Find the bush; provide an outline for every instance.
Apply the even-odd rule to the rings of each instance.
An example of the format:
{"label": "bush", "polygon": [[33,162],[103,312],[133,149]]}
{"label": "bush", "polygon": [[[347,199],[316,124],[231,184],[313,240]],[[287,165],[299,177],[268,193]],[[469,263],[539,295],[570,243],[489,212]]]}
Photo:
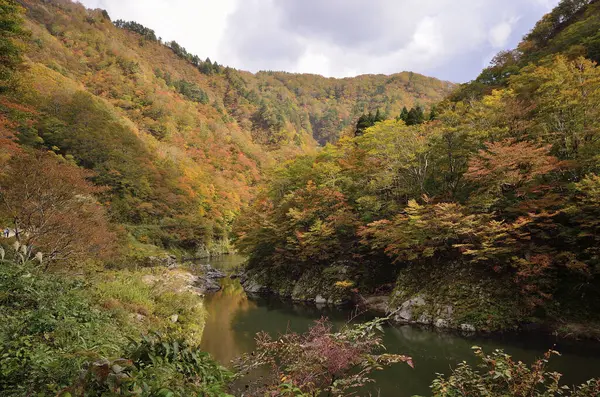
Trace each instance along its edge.
{"label": "bush", "polygon": [[[180,287],[185,283],[180,279],[165,279],[166,275],[125,272],[112,273],[85,280],[79,277],[42,272],[39,264],[1,259],[0,264],[0,388],[2,396],[55,396],[59,395],[96,396],[132,395],[139,396],[225,396],[221,390],[230,375],[197,348],[204,322],[204,309],[198,297],[184,290],[172,289]],[[139,337],[140,333],[164,330],[164,336]],[[133,311],[149,311],[142,321],[138,320]],[[143,276],[154,276],[154,282],[144,283]]]}
{"label": "bush", "polygon": [[561,374],[556,372],[549,372],[547,368],[550,357],[559,353],[555,351],[548,351],[543,358],[536,361],[530,367],[519,361],[514,361],[511,356],[497,349],[492,355],[487,355],[478,347],[473,347],[475,354],[481,361],[480,367],[481,371],[474,369],[465,362],[461,363],[447,379],[442,374],[432,383],[432,389],[434,397],[479,397],[483,396],[492,397],[502,397],[506,396],[519,397],[540,397],[565,395],[575,397],[591,397],[600,395],[600,380],[593,379],[576,388],[560,385]]}
{"label": "bush", "polygon": [[117,316],[126,320],[134,317],[145,331],[154,330],[176,338],[184,338],[188,343],[199,344],[201,339],[206,313],[201,299],[193,293],[187,290],[187,274],[183,272],[170,271],[166,269],[157,269],[146,269],[134,272],[125,270],[103,274],[94,287],[94,292],[99,302]]}
{"label": "bush", "polygon": [[90,364],[76,384],[64,390],[59,394],[66,397],[72,394],[86,396],[183,396],[199,396],[206,397],[227,396],[223,389],[232,376],[229,372],[215,363],[209,355],[188,344],[184,341],[165,338],[157,334],[143,338],[140,342],[132,341],[128,348],[127,359],[103,360]]}
{"label": "bush", "polygon": [[258,368],[267,368],[268,376],[256,384],[249,386],[245,394],[249,396],[318,396],[326,393],[330,396],[352,395],[355,389],[373,381],[370,377],[371,372],[394,363],[405,362],[412,367],[412,358],[401,355],[380,353],[384,348],[380,336],[382,330],[381,325],[385,319],[377,319],[367,323],[344,327],[341,331],[333,332],[332,325],[325,319],[321,319],[304,334],[287,333],[275,339],[263,332],[258,334],[256,338],[257,347],[255,351],[242,357],[238,364],[239,374],[246,374]]}
{"label": "bush", "polygon": [[86,283],[82,280],[41,273],[30,262],[22,265],[1,261],[0,269],[0,388],[5,396],[38,395],[53,395],[78,375],[85,362],[122,354],[122,346],[127,346],[127,335],[135,335],[135,329],[119,321],[108,312],[100,310],[92,303]]}

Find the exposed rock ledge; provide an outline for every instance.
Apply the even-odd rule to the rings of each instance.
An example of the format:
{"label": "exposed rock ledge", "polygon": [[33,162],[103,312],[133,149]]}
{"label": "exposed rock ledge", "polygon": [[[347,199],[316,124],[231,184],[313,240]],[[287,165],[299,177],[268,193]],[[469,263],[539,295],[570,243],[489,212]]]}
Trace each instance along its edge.
{"label": "exposed rock ledge", "polygon": [[[313,303],[320,306],[324,305],[341,306],[351,302],[351,297],[345,290],[335,287],[335,282],[329,280],[325,281],[312,275],[304,275],[297,280],[287,281],[285,285],[281,285],[276,288],[270,286],[263,282],[260,275],[249,276],[244,273],[237,275],[246,293],[253,295],[273,295],[296,302]],[[329,286],[327,289],[325,285]]]}
{"label": "exposed rock ledge", "polygon": [[434,305],[428,304],[423,296],[417,295],[405,301],[397,307],[392,308],[388,307],[387,313],[395,322],[405,324],[414,324],[432,326],[439,329],[454,329],[459,330],[465,333],[473,333],[477,331],[474,325],[466,323],[458,323],[454,317],[454,308],[451,304],[441,305]]}
{"label": "exposed rock ledge", "polygon": [[209,265],[204,265],[199,268],[201,275],[196,275],[186,270],[181,269],[177,263],[171,263],[168,268],[165,274],[161,275],[147,275],[143,277],[144,282],[151,284],[155,284],[160,282],[167,283],[172,286],[178,292],[188,291],[201,296],[207,293],[219,291],[221,288],[218,279],[226,277],[225,273],[213,268]]}

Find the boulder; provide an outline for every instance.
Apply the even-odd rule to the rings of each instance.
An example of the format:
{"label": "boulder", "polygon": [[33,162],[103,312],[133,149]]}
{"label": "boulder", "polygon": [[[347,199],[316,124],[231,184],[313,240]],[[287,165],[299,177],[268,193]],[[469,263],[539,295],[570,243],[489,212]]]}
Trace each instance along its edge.
{"label": "boulder", "polygon": [[195,286],[201,293],[214,292],[219,291],[221,288],[220,284],[214,279],[205,277],[198,277],[197,282],[196,280]]}
{"label": "boulder", "polygon": [[447,320],[440,318],[439,318],[435,320],[434,325],[437,328],[448,328],[449,325]]}
{"label": "boulder", "polygon": [[448,319],[452,319],[453,315],[453,306],[451,305],[444,305],[438,310],[437,315],[441,317],[442,318]]}
{"label": "boulder", "polygon": [[214,268],[209,264],[205,265],[201,265],[199,266],[199,270],[203,273],[204,277],[211,279],[219,279],[227,277],[225,273],[220,270]]}
{"label": "boulder", "polygon": [[377,313],[387,313],[389,309],[388,303],[390,298],[386,295],[380,295],[378,296],[374,296],[366,297],[363,302],[366,308]]}
{"label": "boulder", "polygon": [[424,299],[420,296],[417,296],[408,300],[403,303],[394,315],[394,320],[401,322],[408,322],[412,321],[414,316],[413,314],[414,308],[425,305],[426,303]]}
{"label": "boulder", "polygon": [[243,285],[243,287],[246,292],[255,294],[259,294],[266,291],[266,287],[263,285],[257,282],[256,280],[248,279]]}
{"label": "boulder", "polygon": [[317,295],[314,300],[316,304],[325,304],[329,301],[327,299],[320,295]]}
{"label": "boulder", "polygon": [[473,325],[469,324],[468,324],[464,323],[466,324],[461,324],[460,328],[462,331],[471,333],[476,332],[476,329]]}
{"label": "boulder", "polygon": [[178,264],[176,256],[170,255],[164,255],[162,256],[151,256],[146,258],[147,266],[152,267],[166,267],[172,269],[176,268]]}
{"label": "boulder", "polygon": [[433,321],[433,318],[427,313],[423,313],[418,317],[416,321],[418,324],[427,325],[431,325]]}

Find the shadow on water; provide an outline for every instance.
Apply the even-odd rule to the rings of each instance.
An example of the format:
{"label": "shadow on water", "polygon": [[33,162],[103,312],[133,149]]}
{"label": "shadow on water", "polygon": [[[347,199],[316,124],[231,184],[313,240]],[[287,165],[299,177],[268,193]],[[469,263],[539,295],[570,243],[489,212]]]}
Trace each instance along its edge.
{"label": "shadow on water", "polygon": [[[411,326],[389,326],[385,328],[384,343],[390,353],[400,353],[412,356],[415,364],[414,370],[402,363],[374,374],[376,383],[369,386],[361,395],[402,396],[429,395],[429,386],[436,373],[448,374],[452,368],[462,361],[474,362],[471,347],[475,345],[482,347],[488,352],[501,348],[518,359],[529,363],[549,349],[554,348],[562,353],[561,357],[554,358],[551,368],[564,374],[563,384],[578,384],[590,378],[600,376],[600,345],[592,343],[582,343],[560,340],[547,336],[535,335],[475,336],[470,337]],[[237,280],[224,279],[222,283],[223,289],[206,297],[206,305],[209,315],[204,332],[202,347],[227,367],[235,357],[253,350],[255,333],[263,331],[276,335],[290,330],[300,332],[306,331],[313,322],[323,316],[328,317],[337,327],[344,324],[355,314],[350,310],[327,308],[318,309],[315,305],[296,304],[272,298],[248,298]],[[240,263],[244,259],[237,256],[227,256],[209,261],[214,267],[226,270]],[[369,316],[362,316],[358,321]]]}

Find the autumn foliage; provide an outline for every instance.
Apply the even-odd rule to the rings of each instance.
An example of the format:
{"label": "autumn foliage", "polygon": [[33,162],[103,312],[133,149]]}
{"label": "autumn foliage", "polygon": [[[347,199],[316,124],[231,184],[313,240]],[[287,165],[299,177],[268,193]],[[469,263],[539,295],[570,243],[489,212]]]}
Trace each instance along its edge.
{"label": "autumn foliage", "polygon": [[[519,317],[532,315],[552,318],[554,302],[564,302],[567,311],[591,310],[600,304],[597,294],[599,261],[597,209],[600,131],[599,116],[600,70],[594,62],[578,57],[555,55],[521,69],[519,74],[508,79],[506,88],[491,92],[477,101],[447,100],[437,107],[435,120],[408,127],[402,120],[378,122],[356,137],[348,137],[310,157],[304,157],[283,165],[275,172],[260,204],[271,209],[260,214],[252,209],[238,220],[242,224],[252,218],[274,226],[275,251],[258,250],[260,238],[247,227],[239,237],[239,245],[251,255],[250,268],[267,269],[283,267],[293,270],[295,277],[306,268],[334,267],[344,258],[358,291],[369,293],[374,285],[366,280],[383,267],[390,283],[399,271],[422,271],[443,274],[445,269],[471,274],[509,289],[518,302]],[[309,191],[318,192],[317,199],[303,201],[301,207],[289,206],[290,199],[304,197]],[[349,220],[341,233],[333,233],[329,222],[337,218]],[[343,198],[343,207],[324,199],[335,196]],[[303,221],[290,228],[280,227],[296,220]],[[325,211],[319,222],[311,215]],[[342,213],[332,214],[338,208],[344,208]],[[322,233],[314,240],[312,232]]]}
{"label": "autumn foliage", "polygon": [[242,357],[236,365],[241,375],[252,373],[257,369],[264,368],[268,369],[268,378],[252,383],[247,391],[252,396],[272,396],[305,395],[315,396],[325,393],[334,396],[352,395],[360,387],[373,381],[370,376],[371,372],[396,363],[406,363],[412,367],[413,363],[410,357],[402,355],[385,353],[380,336],[383,320],[375,320],[366,324],[348,325],[338,331],[324,318],[318,321],[304,334],[288,332],[274,339],[266,333],[259,333],[256,338],[256,347],[255,351]]}
{"label": "autumn foliage", "polygon": [[88,258],[106,258],[115,254],[115,235],[108,223],[104,208],[97,202],[96,195],[103,190],[91,184],[88,180],[92,174],[63,162],[51,155],[37,153],[16,155],[3,167],[0,179],[0,206],[4,219],[10,222],[10,228],[16,231],[16,239],[35,250],[41,252],[47,262],[71,260],[82,260]]}

